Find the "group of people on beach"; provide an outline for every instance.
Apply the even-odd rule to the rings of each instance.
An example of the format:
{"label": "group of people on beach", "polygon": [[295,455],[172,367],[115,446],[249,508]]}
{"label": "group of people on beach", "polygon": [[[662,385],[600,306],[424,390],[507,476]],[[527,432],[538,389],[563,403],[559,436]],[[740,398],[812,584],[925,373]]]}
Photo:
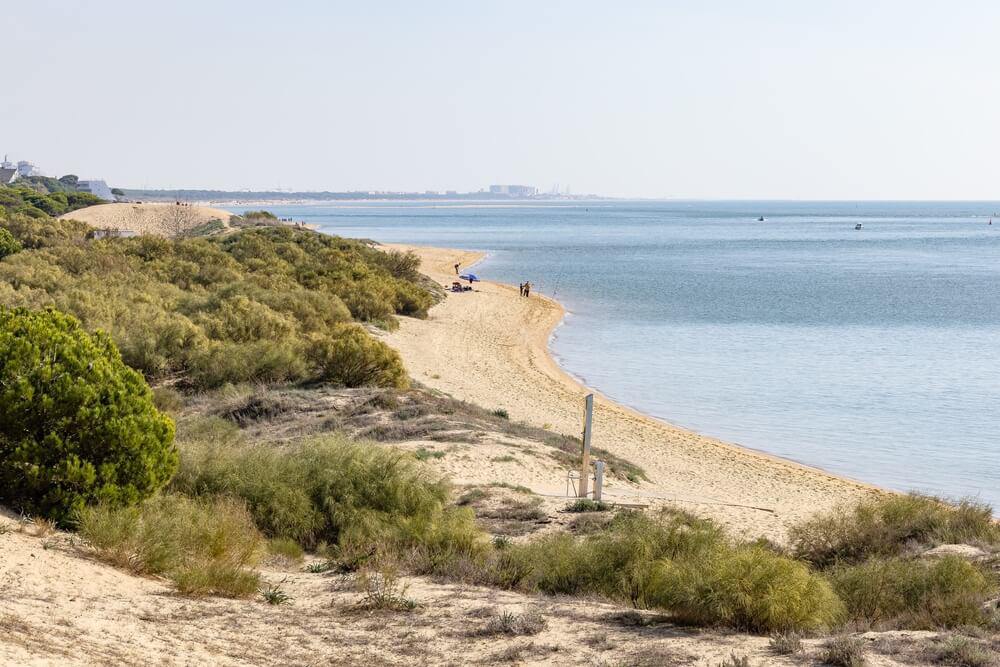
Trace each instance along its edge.
{"label": "group of people on beach", "polygon": [[526,282],[519,284],[520,296],[525,297],[530,297],[530,290],[531,286],[530,282]]}

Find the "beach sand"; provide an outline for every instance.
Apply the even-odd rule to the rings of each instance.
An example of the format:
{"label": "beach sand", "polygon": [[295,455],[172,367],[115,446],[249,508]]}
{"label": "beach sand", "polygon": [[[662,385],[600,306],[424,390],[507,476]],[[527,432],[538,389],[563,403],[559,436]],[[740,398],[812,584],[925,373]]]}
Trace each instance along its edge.
{"label": "beach sand", "polygon": [[[606,486],[605,500],[654,506],[670,504],[719,521],[737,536],[752,538],[763,536],[783,543],[789,526],[818,512],[882,492],[874,487],[679,428],[629,409],[595,393],[593,444],[643,467],[649,479],[636,485],[617,480]],[[522,299],[514,286],[478,281],[473,292],[452,293],[423,320],[403,317],[400,329],[384,336],[385,341],[400,352],[411,375],[426,386],[489,409],[507,409],[511,419],[577,436],[582,432],[584,396],[591,392],[563,371],[548,353],[548,340],[565,313],[558,303],[539,294]],[[392,244],[386,247],[415,252],[421,259],[423,272],[443,285],[455,279],[454,264],[459,261],[463,272],[484,256],[477,252]],[[497,480],[525,484],[540,494],[565,495],[566,473],[553,464],[548,478],[519,482],[515,479]],[[457,481],[482,481],[483,470],[450,470]]]}

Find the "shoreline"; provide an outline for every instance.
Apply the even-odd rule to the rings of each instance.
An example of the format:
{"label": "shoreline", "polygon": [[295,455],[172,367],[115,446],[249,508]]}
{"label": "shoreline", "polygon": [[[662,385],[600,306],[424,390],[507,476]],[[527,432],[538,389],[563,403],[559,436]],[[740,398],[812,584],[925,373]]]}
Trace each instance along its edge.
{"label": "shoreline", "polygon": [[[672,503],[719,521],[733,532],[749,538],[764,536],[784,542],[788,526],[821,511],[885,491],[874,486],[829,473],[820,469],[691,431],[621,404],[588,387],[564,370],[549,351],[550,339],[563,320],[566,310],[556,301],[539,293],[526,300],[515,294],[511,285],[482,281],[473,292],[451,293],[432,309],[427,320],[404,318],[399,331],[385,335],[385,341],[399,351],[412,376],[427,386],[489,409],[506,408],[513,419],[577,436],[582,428],[583,398],[587,392],[595,395],[594,444],[643,467],[649,480],[633,485],[616,480],[606,486],[606,496],[613,501],[657,505]],[[455,261],[467,270],[483,259],[486,253],[404,244],[382,244],[389,249],[414,251],[421,259],[421,271],[441,284],[453,280]],[[556,487],[535,491],[561,493]]]}

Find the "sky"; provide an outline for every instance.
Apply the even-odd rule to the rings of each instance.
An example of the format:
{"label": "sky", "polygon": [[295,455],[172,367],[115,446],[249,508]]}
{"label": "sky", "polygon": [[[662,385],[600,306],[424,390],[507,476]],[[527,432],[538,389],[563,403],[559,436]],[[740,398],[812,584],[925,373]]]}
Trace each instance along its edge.
{"label": "sky", "polygon": [[229,1],[56,0],[6,3],[0,17],[6,77],[0,92],[0,154],[33,161],[47,174],[102,178],[114,187],[326,190],[475,191],[496,182],[622,197],[797,199],[1000,199],[1000,3],[990,0],[923,0],[567,1],[344,2],[315,0]]}

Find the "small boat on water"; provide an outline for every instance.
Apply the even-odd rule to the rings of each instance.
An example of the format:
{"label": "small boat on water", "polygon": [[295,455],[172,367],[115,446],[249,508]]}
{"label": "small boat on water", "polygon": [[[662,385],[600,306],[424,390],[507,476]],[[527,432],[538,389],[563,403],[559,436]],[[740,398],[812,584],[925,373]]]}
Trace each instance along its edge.
{"label": "small boat on water", "polygon": [[863,227],[862,223],[857,223],[854,229],[857,230],[862,230]]}
{"label": "small boat on water", "polygon": [[758,217],[757,221],[765,221],[765,218],[763,216],[759,216],[761,217]]}

